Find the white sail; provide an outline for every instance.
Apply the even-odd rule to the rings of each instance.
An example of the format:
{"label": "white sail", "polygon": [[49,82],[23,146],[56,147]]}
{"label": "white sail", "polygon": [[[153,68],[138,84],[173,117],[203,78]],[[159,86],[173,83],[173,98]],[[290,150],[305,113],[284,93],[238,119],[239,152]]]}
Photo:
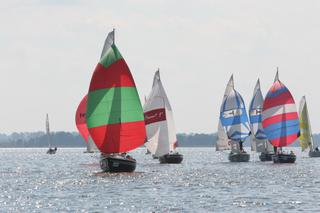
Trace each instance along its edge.
{"label": "white sail", "polygon": [[100,152],[99,150],[90,136],[89,134],[88,138],[87,147],[87,152],[91,153],[94,152]]}
{"label": "white sail", "polygon": [[[216,151],[229,150],[230,148],[230,143],[227,135],[224,128],[223,127],[219,118],[218,128],[218,132],[217,137],[218,135],[218,139],[216,142]],[[222,104],[230,92],[234,87],[233,75],[231,75],[231,76],[226,87],[223,98],[222,102]]]}
{"label": "white sail", "polygon": [[151,93],[148,97],[144,106],[145,121],[146,125],[147,135],[147,143],[145,144],[147,148],[151,153],[157,157],[167,154],[175,149],[174,145],[177,141],[175,127],[174,123],[172,110],[168,99],[160,79],[159,69],[155,74]]}
{"label": "white sail", "polygon": [[302,150],[303,151],[307,149],[308,148],[311,150],[313,150],[315,146],[314,145],[313,136],[312,138],[311,124],[309,118],[308,110],[305,96],[303,96],[300,102],[299,112],[300,120],[300,135],[299,140],[300,138],[300,143]]}
{"label": "white sail", "polygon": [[252,150],[258,152],[271,152],[273,151],[273,147],[268,141],[262,126],[262,116],[263,104],[264,100],[260,87],[260,83],[259,79],[258,79],[254,89],[254,91],[252,99],[250,103],[249,114],[251,130],[252,130],[251,139],[252,142],[251,145]]}
{"label": "white sail", "polygon": [[46,133],[48,141],[49,148],[51,148],[51,137],[50,133],[49,120],[48,114],[46,114]]}

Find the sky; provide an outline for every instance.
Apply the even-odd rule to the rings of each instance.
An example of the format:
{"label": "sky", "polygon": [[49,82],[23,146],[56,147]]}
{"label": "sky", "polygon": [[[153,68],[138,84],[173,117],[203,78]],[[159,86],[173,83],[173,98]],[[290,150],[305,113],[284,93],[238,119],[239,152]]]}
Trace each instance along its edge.
{"label": "sky", "polygon": [[313,133],[320,132],[319,112],[320,100],[319,96],[320,44],[320,2],[315,0],[302,1],[288,0],[240,0],[187,0],[183,1],[171,0],[142,0],[132,1],[126,0],[110,1],[52,0],[4,1],[0,0],[0,98],[1,102],[0,119],[0,133],[7,133],[45,130],[45,117],[48,112],[52,131],[76,131],[74,119],[77,106],[88,90],[91,76],[100,56],[104,40],[110,30],[116,28],[116,44],[127,63],[133,75],[141,100],[150,92],[154,73],[159,67],[162,81],[173,109],[177,132],[194,133],[216,133],[223,93],[230,75],[234,74],[235,88],[243,97],[248,107],[256,81],[259,77],[264,96],[272,85],[277,67],[279,67],[280,80],[289,88],[298,106],[302,95],[306,95]]}

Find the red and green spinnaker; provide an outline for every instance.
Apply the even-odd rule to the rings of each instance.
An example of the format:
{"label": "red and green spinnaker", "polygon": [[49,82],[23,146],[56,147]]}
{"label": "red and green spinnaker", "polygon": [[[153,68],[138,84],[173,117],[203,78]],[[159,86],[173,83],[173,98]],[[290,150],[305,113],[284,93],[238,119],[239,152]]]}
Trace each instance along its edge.
{"label": "red and green spinnaker", "polygon": [[88,96],[86,118],[87,125],[90,135],[97,146],[102,153],[119,153],[129,151],[143,145],[146,137],[145,126],[143,112],[139,97],[133,78],[127,65],[116,46],[113,39],[114,34],[111,32],[106,40],[105,46],[100,60],[96,67],[91,80]]}

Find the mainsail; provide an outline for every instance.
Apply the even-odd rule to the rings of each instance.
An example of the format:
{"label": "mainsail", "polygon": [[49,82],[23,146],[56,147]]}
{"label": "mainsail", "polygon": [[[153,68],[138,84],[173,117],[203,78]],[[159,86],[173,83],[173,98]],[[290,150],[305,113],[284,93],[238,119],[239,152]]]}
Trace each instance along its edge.
{"label": "mainsail", "polygon": [[126,63],[115,44],[114,39],[114,31],[109,33],[104,45],[100,60],[94,71],[90,84],[87,103],[86,120],[90,135],[100,151],[105,154],[126,152],[134,149],[144,144],[146,136],[145,126],[143,112],[138,93],[132,76]]}
{"label": "mainsail", "polygon": [[145,103],[144,108],[145,121],[147,133],[147,138],[148,142],[145,144],[148,150],[154,155],[158,157],[165,155],[174,150],[177,142],[175,127],[173,117],[172,109],[167,96],[160,79],[160,75],[159,70],[155,73],[153,83],[152,90]]}
{"label": "mainsail", "polygon": [[76,125],[77,128],[80,134],[86,142],[87,146],[87,151],[90,152],[94,152],[99,150],[97,148],[90,136],[89,133],[86,122],[86,116],[87,98],[87,94],[81,101],[76,111],[75,119]]}
{"label": "mainsail", "polygon": [[300,102],[299,112],[300,118],[300,129],[301,133],[299,139],[300,139],[300,143],[302,150],[303,151],[307,149],[308,148],[312,151],[314,147],[314,143],[312,135],[311,126],[309,118],[308,110],[305,96],[303,96]]}
{"label": "mainsail", "polygon": [[266,97],[264,101],[262,115],[262,125],[267,137],[274,147],[281,147],[286,146],[294,142],[299,136],[300,129],[299,126],[299,120],[294,100],[290,92],[284,84],[278,79],[278,71],[274,83],[268,92]]}
{"label": "mainsail", "polygon": [[239,93],[233,88],[225,99],[221,107],[220,112],[220,120],[222,125],[226,130],[229,139],[231,139],[232,147],[231,146],[232,151],[239,151],[239,142],[243,142],[250,134],[250,130],[248,118],[245,106],[243,99]]}
{"label": "mainsail", "polygon": [[[228,150],[230,149],[230,145],[229,140],[224,128],[223,127],[219,118],[218,129],[218,134],[217,132],[218,139],[216,142],[216,151]],[[230,92],[234,87],[233,75],[232,75],[229,80],[225,90],[222,102],[222,104]]]}
{"label": "mainsail", "polygon": [[251,126],[252,134],[251,133],[252,142],[251,146],[253,151],[260,152],[270,152],[274,151],[272,146],[268,141],[262,126],[261,120],[262,122],[262,112],[264,99],[260,88],[260,82],[258,78],[256,85],[254,89],[253,97],[250,104],[249,113],[249,117]]}
{"label": "mainsail", "polygon": [[49,149],[51,148],[51,137],[49,123],[49,118],[47,113],[46,116],[46,133],[48,141]]}

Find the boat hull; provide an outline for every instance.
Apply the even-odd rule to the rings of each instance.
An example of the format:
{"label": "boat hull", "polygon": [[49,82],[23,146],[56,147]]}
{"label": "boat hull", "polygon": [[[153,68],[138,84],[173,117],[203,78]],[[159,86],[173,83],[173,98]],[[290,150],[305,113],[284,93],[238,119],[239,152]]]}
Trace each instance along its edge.
{"label": "boat hull", "polygon": [[274,163],[295,163],[296,157],[296,155],[292,154],[276,154],[272,156],[272,159]]}
{"label": "boat hull", "polygon": [[320,151],[318,151],[312,150],[314,151],[309,151],[309,157],[320,157]]}
{"label": "boat hull", "polygon": [[250,155],[247,153],[230,153],[229,156],[229,161],[232,162],[248,162],[250,159]]}
{"label": "boat hull", "polygon": [[259,157],[260,161],[264,161],[262,162],[267,161],[272,161],[272,155],[273,157],[274,153],[261,153]]}
{"label": "boat hull", "polygon": [[167,154],[163,156],[159,157],[159,162],[162,164],[166,163],[169,164],[177,164],[181,163],[183,159],[183,155],[181,154],[175,153],[177,154]]}
{"label": "boat hull", "polygon": [[135,170],[136,166],[136,160],[134,159],[128,159],[123,157],[123,158],[119,156],[115,157],[111,156],[106,156],[108,157],[102,157],[100,160],[100,165],[101,169],[105,172],[115,173],[120,172],[132,172]]}
{"label": "boat hull", "polygon": [[158,159],[160,158],[154,155],[152,155],[152,158],[154,159]]}
{"label": "boat hull", "polygon": [[48,149],[46,153],[49,154],[55,154],[57,150],[58,149],[53,149],[49,148],[49,151]]}

